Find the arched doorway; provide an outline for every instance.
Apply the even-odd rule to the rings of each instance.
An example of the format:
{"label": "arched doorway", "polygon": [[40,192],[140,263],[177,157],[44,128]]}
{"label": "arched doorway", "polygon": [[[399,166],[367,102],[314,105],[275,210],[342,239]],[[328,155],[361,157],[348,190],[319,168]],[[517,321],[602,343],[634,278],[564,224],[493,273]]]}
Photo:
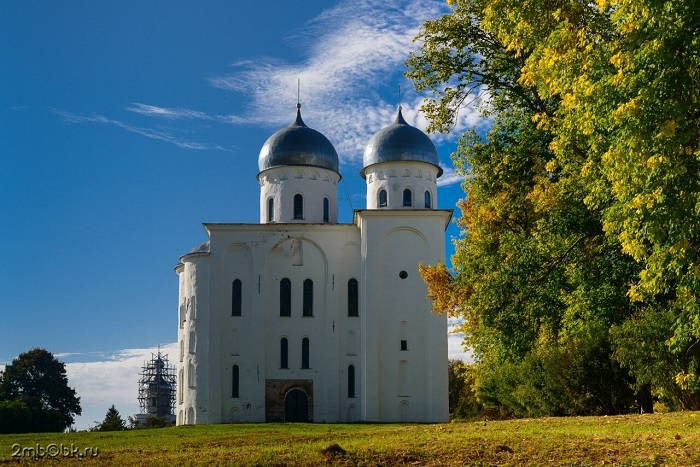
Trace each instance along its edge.
{"label": "arched doorway", "polygon": [[290,389],[285,396],[285,422],[308,422],[309,420],[308,414],[309,404],[309,399],[305,391],[299,388]]}

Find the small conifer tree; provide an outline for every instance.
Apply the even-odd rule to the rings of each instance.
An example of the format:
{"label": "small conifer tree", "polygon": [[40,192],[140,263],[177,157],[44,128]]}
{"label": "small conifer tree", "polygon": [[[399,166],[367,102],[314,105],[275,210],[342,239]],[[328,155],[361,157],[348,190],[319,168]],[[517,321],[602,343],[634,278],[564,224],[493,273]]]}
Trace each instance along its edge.
{"label": "small conifer tree", "polygon": [[121,417],[117,409],[112,405],[108,410],[103,422],[97,425],[96,431],[121,431],[126,429],[126,423]]}

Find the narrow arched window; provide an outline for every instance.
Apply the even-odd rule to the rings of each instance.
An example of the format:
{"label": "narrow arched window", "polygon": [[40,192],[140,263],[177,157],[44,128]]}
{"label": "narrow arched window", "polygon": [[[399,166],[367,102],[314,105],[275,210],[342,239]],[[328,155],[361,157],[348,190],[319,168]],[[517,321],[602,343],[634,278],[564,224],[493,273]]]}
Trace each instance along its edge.
{"label": "narrow arched window", "polygon": [[378,203],[378,207],[386,207],[387,205],[387,194],[386,190],[383,189],[379,191]]}
{"label": "narrow arched window", "polygon": [[274,198],[269,198],[267,202],[267,220],[268,222],[272,222],[274,218]]}
{"label": "narrow arched window", "polygon": [[287,278],[285,278],[280,281],[280,316],[284,316],[287,317],[291,316],[291,281]]}
{"label": "narrow arched window", "polygon": [[313,281],[310,279],[305,279],[303,285],[303,316],[313,316]]}
{"label": "narrow arched window", "polygon": [[242,285],[241,280],[237,279],[232,282],[232,316],[241,316],[242,312]]}
{"label": "narrow arched window", "polygon": [[426,190],[424,196],[425,204],[425,208],[431,208],[432,206],[431,195],[430,191]]}
{"label": "narrow arched window", "polygon": [[406,188],[403,192],[403,205],[404,207],[408,207],[412,206],[413,202],[412,201],[412,192],[410,189]]}
{"label": "narrow arched window", "polygon": [[303,196],[300,194],[296,194],[293,199],[294,215],[294,219],[302,219],[304,218],[303,211]]}
{"label": "narrow arched window", "polygon": [[348,366],[347,378],[348,398],[355,398],[355,368],[352,364]]}
{"label": "narrow arched window", "polygon": [[188,364],[187,372],[188,386],[191,387],[195,387],[196,378],[195,371],[195,367],[194,363],[190,360]]}
{"label": "narrow arched window", "polygon": [[302,369],[306,369],[310,368],[309,363],[309,339],[305,337],[302,341],[302,357],[301,362],[302,360],[301,367]]}
{"label": "narrow arched window", "polygon": [[359,312],[358,281],[353,278],[348,281],[348,316],[355,317],[359,316]]}
{"label": "narrow arched window", "polygon": [[238,398],[239,396],[239,383],[240,385],[239,376],[239,369],[238,365],[233,365],[232,370],[232,394],[231,392],[233,398]]}
{"label": "narrow arched window", "polygon": [[196,335],[194,330],[191,330],[189,336],[189,353],[191,354],[195,354],[196,352]]}
{"label": "narrow arched window", "polygon": [[325,222],[329,222],[329,199],[324,197],[323,202],[323,221]]}
{"label": "narrow arched window", "polygon": [[280,342],[280,368],[287,369],[288,367],[288,342],[287,338],[282,338]]}

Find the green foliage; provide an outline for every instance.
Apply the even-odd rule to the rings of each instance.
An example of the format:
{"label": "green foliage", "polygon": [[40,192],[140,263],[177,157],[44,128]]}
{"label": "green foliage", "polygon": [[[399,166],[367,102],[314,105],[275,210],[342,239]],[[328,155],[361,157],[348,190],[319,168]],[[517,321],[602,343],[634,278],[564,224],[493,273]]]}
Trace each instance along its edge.
{"label": "green foliage", "polygon": [[43,349],[35,348],[18,356],[0,375],[0,427],[0,432],[10,433],[63,431],[74,423],[74,416],[81,413],[79,399],[68,385],[64,364],[60,362],[49,352]]}
{"label": "green foliage", "polygon": [[106,414],[105,419],[95,427],[94,431],[121,431],[126,429],[126,423],[121,417],[117,409],[112,405],[108,410]]}
{"label": "green foliage", "polygon": [[448,363],[448,376],[449,412],[451,420],[470,420],[475,419],[479,416],[483,409],[482,405],[478,400],[475,393],[475,383],[476,373],[473,365],[457,359],[450,359]]}
{"label": "green foliage", "polygon": [[[525,3],[514,0],[465,0],[453,2],[452,13],[425,24],[420,32],[421,50],[409,59],[409,75],[418,90],[430,92],[423,108],[434,130],[449,131],[461,106],[474,102],[493,125],[485,135],[470,131],[463,135],[452,161],[464,176],[465,200],[460,201],[462,237],[456,240],[451,272],[435,267],[420,268],[437,309],[463,318],[462,330],[479,363],[475,387],[483,406],[502,415],[587,414],[627,412],[632,406],[632,390],[640,406],[651,407],[650,392],[671,407],[696,407],[700,382],[700,206],[700,51],[698,1],[602,0],[595,2],[536,0]],[[648,348],[654,349],[654,357],[644,359]]]}
{"label": "green foliage", "polygon": [[170,420],[166,417],[159,417],[153,416],[147,418],[144,428],[162,428],[175,425]]}
{"label": "green foliage", "polygon": [[656,398],[670,409],[700,410],[700,388],[683,386],[676,381],[676,375],[683,372],[685,368],[692,368],[700,358],[693,350],[679,354],[675,352],[666,344],[673,334],[673,325],[675,317],[672,311],[668,310],[657,311],[652,309],[645,309],[632,319],[626,321],[612,330],[613,339],[616,343],[615,358],[628,368],[635,377],[637,385],[651,387]]}

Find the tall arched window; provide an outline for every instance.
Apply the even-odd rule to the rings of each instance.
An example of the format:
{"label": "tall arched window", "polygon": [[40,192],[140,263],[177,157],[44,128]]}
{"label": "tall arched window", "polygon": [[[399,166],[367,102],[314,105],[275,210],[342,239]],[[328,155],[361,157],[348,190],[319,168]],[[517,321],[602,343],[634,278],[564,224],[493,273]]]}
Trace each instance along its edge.
{"label": "tall arched window", "polygon": [[325,222],[329,222],[329,209],[330,211],[329,204],[329,200],[328,198],[324,198],[323,203],[323,221]]}
{"label": "tall arched window", "polygon": [[359,312],[358,281],[352,277],[348,282],[348,316],[355,317],[359,316]]}
{"label": "tall arched window", "polygon": [[302,369],[306,369],[310,368],[309,363],[309,339],[305,337],[302,341],[302,357],[301,362],[302,360],[301,367]]}
{"label": "tall arched window", "polygon": [[425,204],[425,208],[432,208],[431,195],[430,191],[426,190],[424,196]]}
{"label": "tall arched window", "polygon": [[412,198],[412,192],[410,189],[406,188],[403,192],[403,206],[405,207],[409,207],[413,205]]}
{"label": "tall arched window", "polygon": [[240,383],[239,378],[239,369],[238,365],[233,365],[232,370],[232,394],[231,392],[233,398],[238,398],[239,396],[239,387]]}
{"label": "tall arched window", "polygon": [[387,205],[387,194],[386,190],[383,189],[379,191],[378,203],[378,207],[386,207]]}
{"label": "tall arched window", "polygon": [[242,312],[242,285],[241,280],[237,279],[232,282],[232,316],[241,316]]}
{"label": "tall arched window", "polygon": [[310,279],[305,279],[303,285],[303,316],[313,316],[313,281]]}
{"label": "tall arched window", "polygon": [[348,368],[347,379],[348,377],[347,382],[348,398],[355,398],[355,369],[353,365],[349,365]]}
{"label": "tall arched window", "polygon": [[274,197],[273,199],[272,197],[268,199],[267,204],[267,221],[271,223],[274,219]]}
{"label": "tall arched window", "polygon": [[294,219],[302,219],[304,218],[303,211],[303,196],[300,194],[295,194],[293,199],[294,215]]}
{"label": "tall arched window", "polygon": [[286,338],[282,338],[280,342],[280,368],[286,369],[289,368],[288,363],[288,339]]}
{"label": "tall arched window", "polygon": [[291,281],[287,278],[285,278],[280,281],[280,316],[284,316],[288,317],[291,316]]}

